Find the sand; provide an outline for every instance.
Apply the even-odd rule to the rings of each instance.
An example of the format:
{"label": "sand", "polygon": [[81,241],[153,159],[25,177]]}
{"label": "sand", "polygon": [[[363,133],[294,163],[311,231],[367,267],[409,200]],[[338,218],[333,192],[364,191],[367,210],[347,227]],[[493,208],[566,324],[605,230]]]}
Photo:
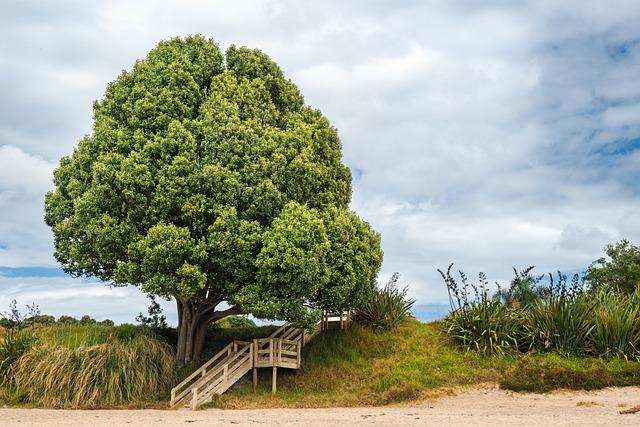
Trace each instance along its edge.
{"label": "sand", "polygon": [[76,410],[0,409],[0,426],[6,427],[21,426],[71,427],[170,426],[293,426],[449,426],[578,426],[582,427],[609,426],[640,426],[640,411],[621,415],[621,411],[634,412],[636,406],[640,405],[640,387],[610,388],[594,392],[556,392],[548,394],[521,394],[500,390],[495,386],[487,385],[479,388],[458,390],[452,395],[403,406],[364,408],[227,410],[210,409],[201,411],[137,410]]}

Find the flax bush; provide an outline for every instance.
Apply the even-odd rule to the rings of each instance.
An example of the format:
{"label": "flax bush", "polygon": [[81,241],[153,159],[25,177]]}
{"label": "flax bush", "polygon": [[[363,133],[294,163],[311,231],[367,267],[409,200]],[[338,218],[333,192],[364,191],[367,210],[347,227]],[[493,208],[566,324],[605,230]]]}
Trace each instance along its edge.
{"label": "flax bush", "polygon": [[570,283],[560,271],[556,282],[550,273],[547,289],[534,286],[542,278],[530,275],[531,267],[517,274],[509,289],[504,291],[499,290],[493,297],[489,296],[486,279],[483,273],[479,274],[480,284],[476,285],[468,281],[464,273],[460,270],[461,286],[452,275],[450,265],[446,273],[438,269],[448,288],[451,311],[442,323],[446,334],[468,348],[486,354],[527,353],[531,351],[556,353],[561,356],[593,357],[607,360],[615,358],[640,361],[640,290],[626,295],[609,288],[585,290],[584,283],[576,274]]}
{"label": "flax bush", "polygon": [[591,343],[597,356],[607,359],[613,357],[622,357],[626,359],[640,359],[640,295],[637,290],[630,294],[618,294],[610,289],[602,289],[597,291],[594,298],[596,307],[594,318],[594,324],[591,336]]}
{"label": "flax bush", "polygon": [[397,283],[400,274],[396,272],[382,289],[378,288],[374,289],[372,293],[358,309],[355,316],[357,322],[375,329],[386,330],[393,329],[403,322],[410,314],[415,300],[407,298],[407,288],[399,289]]}
{"label": "flax bush", "polygon": [[586,355],[591,354],[590,337],[594,328],[593,319],[593,312],[594,304],[586,295],[582,294],[573,298],[565,296],[553,295],[537,300],[525,314],[525,328],[532,348],[542,351],[554,351],[564,355]]}
{"label": "flax bush", "polygon": [[507,354],[516,352],[526,346],[523,316],[523,310],[516,304],[506,304],[499,298],[493,298],[489,296],[487,283],[484,273],[479,273],[479,286],[469,282],[465,274],[460,270],[461,286],[451,274],[452,263],[446,271],[438,270],[445,281],[448,290],[451,308],[450,314],[444,318],[443,324],[446,334],[464,346],[478,351],[483,354]]}
{"label": "flax bush", "polygon": [[157,399],[166,394],[175,383],[175,374],[172,351],[166,343],[147,335],[139,335],[127,340],[113,338],[99,344],[70,348],[59,344],[51,343],[33,348],[20,359],[15,372],[16,387],[29,389],[29,402],[49,407],[93,407],[121,405]]}

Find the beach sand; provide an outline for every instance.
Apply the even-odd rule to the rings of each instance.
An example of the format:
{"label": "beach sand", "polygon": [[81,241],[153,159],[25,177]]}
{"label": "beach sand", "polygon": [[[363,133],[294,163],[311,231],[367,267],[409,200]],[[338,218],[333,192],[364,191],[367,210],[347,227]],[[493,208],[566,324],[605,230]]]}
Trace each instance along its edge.
{"label": "beach sand", "polygon": [[621,411],[634,412],[634,408],[640,405],[640,387],[609,388],[592,392],[559,391],[547,394],[522,394],[499,390],[497,386],[486,385],[481,387],[456,390],[450,395],[401,406],[361,408],[291,409],[230,410],[211,409],[199,411],[141,410],[53,410],[0,408],[0,426],[57,427],[184,426],[329,426],[492,426],[578,426],[582,427],[611,426],[640,426],[640,411],[621,415]]}

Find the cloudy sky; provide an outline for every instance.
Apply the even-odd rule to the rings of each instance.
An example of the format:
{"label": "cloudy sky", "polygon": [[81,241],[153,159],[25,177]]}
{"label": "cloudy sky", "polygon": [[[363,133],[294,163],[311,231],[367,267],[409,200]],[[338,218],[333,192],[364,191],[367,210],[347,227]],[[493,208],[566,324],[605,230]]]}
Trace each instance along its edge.
{"label": "cloudy sky", "polygon": [[[0,312],[15,298],[21,311],[34,301],[44,314],[110,318],[118,322],[131,322],[149,303],[137,288],[111,289],[97,282],[65,277],[54,262],[51,230],[43,223],[43,196],[52,186],[52,173],[61,157],[70,155],[82,136],[92,132],[92,102],[102,97],[107,84],[165,39],[196,33],[212,38],[224,49],[231,44],[261,49],[280,65],[287,77],[297,84],[309,105],[320,109],[338,130],[342,140],[344,161],[354,173],[352,208],[381,233],[385,258],[380,278],[383,283],[396,270],[419,305],[447,303],[446,289],[437,271],[451,264],[473,277],[481,270],[493,281],[507,285],[514,271],[534,264],[539,274],[551,271],[580,272],[601,255],[604,245],[626,238],[636,245],[640,242],[640,3],[634,0],[580,1],[532,0],[528,1],[428,0],[405,1],[195,0],[166,1],[6,0],[0,3],[0,304]],[[175,307],[166,302],[165,315],[175,323]]]}

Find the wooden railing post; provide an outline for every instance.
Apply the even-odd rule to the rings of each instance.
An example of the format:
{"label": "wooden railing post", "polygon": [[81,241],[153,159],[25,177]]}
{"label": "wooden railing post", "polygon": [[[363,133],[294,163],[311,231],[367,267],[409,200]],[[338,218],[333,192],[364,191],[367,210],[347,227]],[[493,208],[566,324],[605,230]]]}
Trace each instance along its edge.
{"label": "wooden railing post", "polygon": [[196,386],[192,391],[192,400],[191,409],[193,410],[197,409],[198,402],[197,404],[198,397],[198,389]]}
{"label": "wooden railing post", "polygon": [[223,383],[225,388],[228,388],[228,363],[224,365],[223,372]]}
{"label": "wooden railing post", "polygon": [[272,337],[269,341],[269,347],[270,351],[269,352],[269,357],[270,363],[273,367],[275,361],[274,358],[275,354],[274,353],[275,351],[274,340]]}
{"label": "wooden railing post", "polygon": [[277,383],[277,366],[274,365],[273,367],[272,384],[272,394],[276,395]]}

